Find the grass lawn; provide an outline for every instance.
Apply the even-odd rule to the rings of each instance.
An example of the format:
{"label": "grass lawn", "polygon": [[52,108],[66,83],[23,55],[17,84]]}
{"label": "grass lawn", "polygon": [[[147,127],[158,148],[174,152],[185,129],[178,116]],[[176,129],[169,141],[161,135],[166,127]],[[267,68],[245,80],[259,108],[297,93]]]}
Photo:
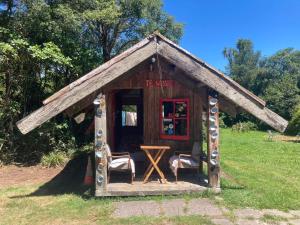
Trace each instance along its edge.
{"label": "grass lawn", "polygon": [[247,206],[255,208],[275,208],[283,210],[300,208],[300,143],[276,141],[267,141],[267,133],[254,131],[256,132],[239,133],[233,132],[229,129],[223,129],[221,132],[221,151],[222,169],[227,175],[225,179],[222,179],[222,196],[226,205],[233,207],[243,207]]}
{"label": "grass lawn", "polygon": [[[300,144],[276,141],[272,142],[266,141],[266,133],[260,132],[234,133],[229,129],[223,129],[221,132],[221,147],[222,169],[224,173],[222,180],[222,192],[215,200],[223,204],[230,208],[247,207],[260,208],[272,208],[285,210],[292,209],[300,209]],[[121,199],[109,198],[104,199],[91,197],[86,193],[85,195],[71,194],[58,194],[34,196],[28,196],[36,190],[39,186],[35,185],[25,185],[21,186],[4,188],[0,189],[0,224],[119,224],[174,224],[178,225],[183,224],[212,224],[208,218],[197,216],[174,217],[170,218],[162,217],[157,218],[151,217],[135,217],[127,219],[117,219],[110,217],[113,210],[113,202]],[[173,197],[149,197],[143,198],[126,198],[121,200],[142,199],[149,199],[160,200],[163,198],[175,198]],[[202,194],[189,196],[181,196],[188,200],[195,197],[201,197]],[[203,196],[208,196],[214,199],[214,196],[205,194]]]}

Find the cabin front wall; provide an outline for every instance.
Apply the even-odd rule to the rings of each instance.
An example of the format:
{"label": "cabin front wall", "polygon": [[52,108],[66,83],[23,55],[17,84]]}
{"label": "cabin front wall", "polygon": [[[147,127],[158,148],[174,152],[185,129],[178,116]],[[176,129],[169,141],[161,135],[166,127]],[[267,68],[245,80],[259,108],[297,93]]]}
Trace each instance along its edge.
{"label": "cabin front wall", "polygon": [[[151,59],[148,61],[136,67],[120,78],[107,85],[103,90],[106,96],[107,102],[107,141],[114,150],[114,144],[115,111],[115,93],[121,89],[143,89],[143,105],[144,109],[143,122],[143,144],[150,145],[167,145],[171,146],[172,150],[191,151],[194,142],[198,141],[202,144],[202,110],[204,102],[206,90],[200,90],[184,84],[192,83],[182,74],[178,73],[174,67],[161,59],[159,62],[151,65]],[[160,99],[164,98],[188,98],[190,103],[190,117],[189,140],[185,141],[179,140],[168,140],[160,138]],[[172,80],[172,84],[166,87],[148,86],[147,82],[155,82],[161,80]],[[164,157],[163,161],[167,161],[168,157]]]}

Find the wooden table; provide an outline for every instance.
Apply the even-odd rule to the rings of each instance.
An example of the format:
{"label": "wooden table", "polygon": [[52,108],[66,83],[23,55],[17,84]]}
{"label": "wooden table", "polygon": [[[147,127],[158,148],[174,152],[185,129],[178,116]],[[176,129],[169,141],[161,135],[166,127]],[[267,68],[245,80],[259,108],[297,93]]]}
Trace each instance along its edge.
{"label": "wooden table", "polygon": [[[171,149],[170,146],[151,146],[141,145],[140,148],[144,151],[150,162],[150,164],[146,170],[144,175],[144,179],[143,183],[146,183],[154,170],[155,169],[158,173],[161,178],[163,183],[166,183],[166,181],[165,177],[163,173],[158,166],[158,162],[159,162],[163,155],[166,151]],[[153,155],[151,154],[152,152],[153,154]]]}

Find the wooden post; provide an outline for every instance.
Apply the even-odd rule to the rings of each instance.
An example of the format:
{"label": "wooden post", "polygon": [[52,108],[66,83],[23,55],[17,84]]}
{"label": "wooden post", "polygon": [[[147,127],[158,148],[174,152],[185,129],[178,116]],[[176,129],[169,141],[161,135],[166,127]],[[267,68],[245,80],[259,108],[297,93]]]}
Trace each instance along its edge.
{"label": "wooden post", "polygon": [[106,110],[106,106],[105,95],[99,94],[95,100],[94,99],[95,113],[95,170],[96,168],[95,175],[95,182],[96,196],[103,195],[107,190],[107,156],[106,147],[107,139]]}
{"label": "wooden post", "polygon": [[218,93],[212,90],[208,90],[207,113],[207,146],[208,146],[207,150],[208,164],[208,181],[209,187],[213,188],[216,192],[220,190],[220,162],[219,139],[219,135],[220,137],[219,128],[219,102]]}
{"label": "wooden post", "polygon": [[[201,177],[204,173],[203,165],[204,167],[203,158],[204,153],[203,144],[203,134],[204,136],[203,129],[203,104],[202,106],[203,102],[205,102],[202,97],[200,97],[201,101],[202,102],[198,103],[200,106],[200,115],[197,116],[201,118],[199,118],[200,125],[199,129],[200,127],[200,151],[199,168],[199,172],[201,175]],[[202,90],[201,93],[203,93]]]}

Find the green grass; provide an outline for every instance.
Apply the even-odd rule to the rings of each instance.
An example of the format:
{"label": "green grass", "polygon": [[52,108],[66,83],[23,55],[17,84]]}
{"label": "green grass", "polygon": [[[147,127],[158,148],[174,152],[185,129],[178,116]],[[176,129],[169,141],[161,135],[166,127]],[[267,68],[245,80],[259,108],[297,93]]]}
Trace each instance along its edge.
{"label": "green grass", "polygon": [[159,225],[159,224],[164,225],[168,224],[177,225],[211,225],[213,224],[208,218],[200,216],[160,217],[139,216],[123,219],[113,218],[112,213],[114,208],[113,203],[115,200],[108,198],[95,198],[85,199],[80,196],[73,194],[56,195],[46,196],[27,196],[36,190],[37,186],[25,186],[23,187],[19,187],[0,189],[0,225],[13,224],[93,224],[116,225],[120,224]]}
{"label": "green grass", "polygon": [[277,225],[275,224],[280,224],[281,221],[288,221],[287,219],[282,217],[273,215],[265,214],[262,218],[261,220],[266,223],[271,224]]}
{"label": "green grass", "polygon": [[131,224],[146,225],[170,225],[168,224],[177,225],[213,225],[213,223],[208,218],[194,215],[195,216],[187,216],[167,217],[155,217],[157,218],[144,216],[138,217],[132,217],[128,219],[121,219],[117,221],[119,224],[123,224],[127,225]]}
{"label": "green grass", "polygon": [[274,142],[267,141],[267,136],[265,132],[261,132],[253,131],[245,133],[239,133],[233,132],[229,129],[223,129],[221,132],[221,163],[222,169],[228,176],[222,180],[222,196],[226,204],[231,207],[239,207],[268,208],[274,208],[284,210],[300,208],[300,143],[272,141]]}
{"label": "green grass", "polygon": [[112,211],[112,206],[111,201],[100,199],[92,198],[88,200],[84,199],[80,196],[72,194],[45,196],[26,196],[32,192],[37,188],[34,186],[24,186],[26,187],[1,189],[0,192],[0,224],[64,224],[62,223],[70,224],[70,222],[78,224],[90,224],[93,222],[102,221],[98,224],[107,224],[102,222],[109,221],[108,219]]}

